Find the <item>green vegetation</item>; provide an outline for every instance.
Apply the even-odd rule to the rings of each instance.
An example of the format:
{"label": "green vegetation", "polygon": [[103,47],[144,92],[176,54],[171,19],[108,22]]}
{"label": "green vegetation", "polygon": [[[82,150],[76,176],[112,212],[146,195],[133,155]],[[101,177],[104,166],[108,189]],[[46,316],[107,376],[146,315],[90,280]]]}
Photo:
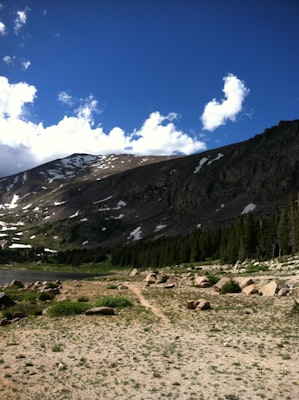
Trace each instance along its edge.
{"label": "green vegetation", "polygon": [[133,302],[131,300],[121,296],[106,296],[108,297],[104,297],[96,301],[95,305],[96,307],[100,307],[104,306],[116,308],[119,307],[125,307],[132,306],[133,304]]}
{"label": "green vegetation", "polygon": [[241,289],[238,283],[232,280],[229,281],[223,285],[220,291],[221,294],[233,293],[237,293],[241,292]]}
{"label": "green vegetation", "polygon": [[214,285],[220,280],[220,276],[219,278],[218,276],[213,274],[207,273],[206,276],[209,281],[212,285]]}
{"label": "green vegetation", "polygon": [[291,310],[291,313],[294,314],[299,315],[299,302],[298,302],[295,300]]}
{"label": "green vegetation", "polygon": [[38,297],[40,301],[49,301],[54,299],[54,295],[48,292],[41,292]]}
{"label": "green vegetation", "polygon": [[80,302],[76,302],[64,301],[63,302],[59,302],[55,303],[48,309],[47,314],[53,317],[58,317],[74,315],[81,314],[88,310],[90,308],[91,308],[90,304]]}

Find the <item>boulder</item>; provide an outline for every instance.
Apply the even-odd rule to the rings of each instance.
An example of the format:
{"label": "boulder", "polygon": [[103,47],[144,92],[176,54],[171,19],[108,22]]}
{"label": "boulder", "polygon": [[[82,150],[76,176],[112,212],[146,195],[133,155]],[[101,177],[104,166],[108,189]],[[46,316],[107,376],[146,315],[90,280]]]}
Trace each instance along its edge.
{"label": "boulder", "polygon": [[220,292],[222,288],[226,283],[230,282],[231,279],[227,277],[223,277],[225,278],[221,278],[214,286],[215,290],[219,292]]}
{"label": "boulder", "polygon": [[211,287],[212,285],[210,281],[209,281],[207,277],[203,276],[198,276],[200,277],[196,277],[193,282],[193,285],[198,288],[204,288]]}
{"label": "boulder", "polygon": [[248,277],[244,278],[236,278],[234,279],[239,285],[241,289],[243,289],[248,286],[254,284],[254,282],[252,278]]}
{"label": "boulder", "polygon": [[174,288],[176,286],[175,283],[165,283],[167,284],[163,284],[162,287],[168,289]]}
{"label": "boulder", "polygon": [[247,286],[246,286],[242,289],[242,293],[246,294],[247,295],[252,295],[258,293],[258,290],[255,284],[251,284]]}
{"label": "boulder", "polygon": [[187,300],[187,304],[186,302],[187,309],[196,309],[197,305],[198,305],[198,301],[196,300]]}
{"label": "boulder", "polygon": [[128,288],[128,286],[123,284],[121,284],[118,286],[118,290],[127,290]]}
{"label": "boulder", "polygon": [[15,305],[16,303],[7,295],[3,292],[1,292],[0,295],[0,310],[3,307],[11,307]]}
{"label": "boulder", "polygon": [[263,295],[264,296],[273,296],[278,293],[279,289],[277,282],[274,280],[273,280],[268,283],[264,285],[260,288],[259,293]]}
{"label": "boulder", "polygon": [[196,307],[196,311],[206,310],[211,309],[211,307],[210,302],[204,299],[200,299],[196,301],[198,302],[196,303],[198,303]]}
{"label": "boulder", "polygon": [[85,312],[86,315],[115,315],[114,309],[110,307],[95,307],[91,309],[90,309]]}
{"label": "boulder", "polygon": [[130,273],[130,276],[135,276],[139,274],[139,272],[138,268],[134,268]]}
{"label": "boulder", "polygon": [[10,286],[15,286],[19,288],[24,288],[24,284],[19,280],[15,279],[11,282]]}
{"label": "boulder", "polygon": [[290,290],[288,287],[284,287],[280,289],[277,294],[279,296],[287,296],[289,294]]}
{"label": "boulder", "polygon": [[145,279],[145,280],[148,285],[155,284],[157,280],[157,275],[155,273],[151,273],[147,275]]}
{"label": "boulder", "polygon": [[0,326],[4,326],[9,325],[13,322],[12,321],[7,319],[8,318],[3,318],[5,319],[1,319],[0,322]]}

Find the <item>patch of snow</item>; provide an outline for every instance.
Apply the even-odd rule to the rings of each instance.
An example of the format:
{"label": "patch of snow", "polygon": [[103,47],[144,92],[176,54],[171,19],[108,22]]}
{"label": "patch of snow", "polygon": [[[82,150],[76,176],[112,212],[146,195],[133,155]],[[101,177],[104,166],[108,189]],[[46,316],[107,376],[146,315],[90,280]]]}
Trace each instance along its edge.
{"label": "patch of snow", "polygon": [[161,225],[157,225],[155,229],[155,232],[158,232],[167,227],[167,225],[159,224]]}
{"label": "patch of snow", "polygon": [[40,210],[39,207],[36,207],[32,210],[35,212],[39,211]]}
{"label": "patch of snow", "polygon": [[57,253],[57,251],[56,250],[52,250],[48,248],[45,248],[44,251],[50,253]]}
{"label": "patch of snow", "polygon": [[15,244],[10,245],[9,247],[10,249],[23,248],[29,248],[33,247],[31,245],[19,244],[13,243]]}
{"label": "patch of snow", "polygon": [[23,208],[21,209],[26,210],[32,206],[32,204],[28,204],[28,205],[23,207]]}
{"label": "patch of snow", "polygon": [[79,222],[85,222],[89,220],[87,218],[83,218],[79,220],[81,221]]}
{"label": "patch of snow", "polygon": [[126,206],[126,202],[121,200],[117,203],[117,208],[124,207]]}
{"label": "patch of snow", "polygon": [[197,224],[196,228],[199,229],[203,228],[202,227],[202,224]]}
{"label": "patch of snow", "polygon": [[106,231],[108,229],[106,227],[102,227],[101,231]]}
{"label": "patch of snow", "polygon": [[98,204],[109,200],[113,197],[112,196],[107,196],[109,197],[96,201],[92,203],[94,204]]}
{"label": "patch of snow", "polygon": [[204,164],[208,161],[210,160],[206,157],[204,157],[199,161],[199,165],[195,168],[194,173],[194,174],[198,173]]}
{"label": "patch of snow", "polygon": [[208,165],[212,164],[213,162],[218,160],[224,156],[224,154],[220,153],[218,153],[217,157],[216,157],[208,162]]}
{"label": "patch of snow", "polygon": [[60,201],[62,202],[56,201],[54,202],[54,206],[58,206],[62,205],[66,203],[66,201]]}
{"label": "patch of snow", "polygon": [[15,194],[14,193],[13,200],[12,198],[11,203],[5,204],[6,207],[10,209],[16,208],[17,206],[17,202],[19,198],[19,196]]}
{"label": "patch of snow", "polygon": [[21,236],[23,235],[23,232],[17,232],[16,235]]}
{"label": "patch of snow", "polygon": [[6,233],[0,233],[0,237],[3,237],[8,236]]}
{"label": "patch of snow", "polygon": [[83,242],[82,241],[82,246],[86,245],[90,242],[87,240]]}
{"label": "patch of snow", "polygon": [[25,171],[22,178],[23,184],[28,180],[27,174]]}
{"label": "patch of snow", "polygon": [[77,212],[69,217],[70,218],[74,218],[78,216],[79,215],[79,211],[80,210],[76,211]]}
{"label": "patch of snow", "polygon": [[252,211],[256,208],[256,204],[250,203],[249,204],[245,206],[245,207],[241,213],[241,215],[244,214],[248,213]]}
{"label": "patch of snow", "polygon": [[137,241],[142,239],[141,233],[142,234],[141,226],[138,227],[132,231],[128,237],[126,238],[128,239],[132,239],[133,241]]}
{"label": "patch of snow", "polygon": [[36,235],[33,235],[31,236],[30,237],[31,240],[36,238]]}

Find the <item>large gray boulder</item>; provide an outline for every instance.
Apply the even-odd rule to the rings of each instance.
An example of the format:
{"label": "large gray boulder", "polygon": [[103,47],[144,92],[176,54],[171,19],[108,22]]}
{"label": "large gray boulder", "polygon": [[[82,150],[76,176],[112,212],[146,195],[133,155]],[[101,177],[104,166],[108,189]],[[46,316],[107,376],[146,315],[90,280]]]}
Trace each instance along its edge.
{"label": "large gray boulder", "polygon": [[11,307],[15,305],[16,303],[7,295],[3,292],[1,292],[0,295],[0,309],[2,308]]}

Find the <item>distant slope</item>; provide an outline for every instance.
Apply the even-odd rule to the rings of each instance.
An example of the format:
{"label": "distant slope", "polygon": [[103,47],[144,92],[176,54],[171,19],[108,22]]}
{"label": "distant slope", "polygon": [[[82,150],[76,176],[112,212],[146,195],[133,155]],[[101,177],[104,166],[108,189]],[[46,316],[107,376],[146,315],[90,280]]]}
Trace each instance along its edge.
{"label": "distant slope", "polygon": [[243,213],[252,212],[263,215],[286,203],[290,194],[297,196],[299,189],[299,121],[284,122],[247,141],[186,157],[137,157],[129,155],[111,156],[74,155],[0,180],[0,237],[3,246],[22,244],[48,246],[52,249],[75,247],[111,246],[133,242],[145,238],[174,235],[229,223]]}

